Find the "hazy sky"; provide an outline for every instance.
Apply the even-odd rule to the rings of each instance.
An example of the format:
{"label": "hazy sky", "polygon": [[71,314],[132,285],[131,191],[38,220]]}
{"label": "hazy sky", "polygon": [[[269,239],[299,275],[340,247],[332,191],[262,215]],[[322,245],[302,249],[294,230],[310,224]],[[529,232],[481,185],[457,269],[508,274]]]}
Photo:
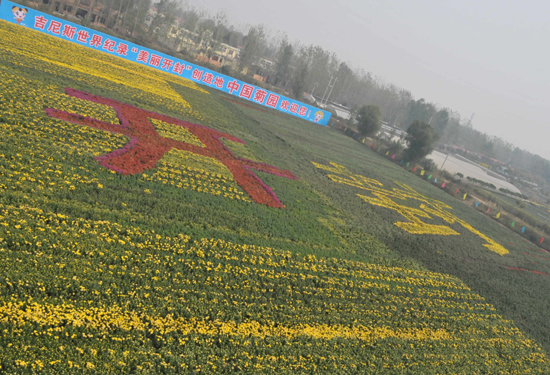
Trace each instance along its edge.
{"label": "hazy sky", "polygon": [[550,1],[468,0],[385,0],[381,1],[361,0],[260,0],[188,0],[188,4],[208,10],[212,15],[224,9],[232,25],[263,24],[274,32],[280,30],[286,32],[290,39],[321,46],[336,53],[341,59],[383,78],[387,82],[411,91],[416,99],[422,98],[459,112],[464,119],[475,113],[473,124],[477,130],[501,137],[515,145],[550,159],[550,123],[548,105],[550,97]]}

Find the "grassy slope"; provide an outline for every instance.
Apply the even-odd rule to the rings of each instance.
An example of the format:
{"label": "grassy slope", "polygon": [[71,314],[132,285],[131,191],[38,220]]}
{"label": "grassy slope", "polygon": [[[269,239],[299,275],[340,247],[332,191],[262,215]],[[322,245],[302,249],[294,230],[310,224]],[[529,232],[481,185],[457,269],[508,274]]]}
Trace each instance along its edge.
{"label": "grassy slope", "polygon": [[[172,81],[169,86],[202,116],[137,96],[110,82],[104,83],[86,77],[85,73],[67,75],[58,67],[45,75],[42,67],[19,66],[5,53],[0,64],[2,73],[23,77],[30,82],[39,81],[41,85],[26,84],[25,89],[31,91],[46,83],[61,93],[64,87],[73,87],[225,131],[248,142],[244,149],[228,144],[236,150],[263,162],[289,170],[299,176],[299,180],[293,181],[259,172],[258,176],[273,189],[286,206],[286,210],[276,210],[257,204],[238,203],[210,195],[175,189],[160,182],[149,183],[136,176],[113,176],[102,168],[88,154],[85,161],[93,175],[107,183],[100,193],[78,185],[75,191],[32,197],[33,202],[44,209],[94,220],[104,220],[156,230],[164,235],[188,234],[195,238],[220,238],[238,243],[261,245],[297,252],[434,271],[456,276],[498,308],[505,317],[512,319],[522,330],[550,350],[550,306],[547,298],[548,276],[505,269],[510,266],[550,273],[549,261],[524,254],[540,255],[527,242],[427,183],[413,176],[338,132],[271,111],[266,112],[229,102],[217,92],[204,93]],[[454,214],[510,250],[510,254],[502,257],[485,249],[480,238],[455,225],[461,236],[409,235],[392,223],[404,220],[397,212],[365,203],[356,196],[361,190],[329,181],[324,172],[315,168],[311,161],[321,163],[336,162],[361,175],[379,180],[387,187],[396,187],[394,181],[403,182],[419,192],[453,206]],[[30,202],[25,192],[15,189],[2,195],[3,203],[16,205]],[[4,144],[4,152],[16,150],[10,145]],[[440,219],[434,219],[431,223],[444,224]],[[143,194],[144,189],[150,189],[152,194]]]}
{"label": "grassy slope", "polygon": [[[301,171],[300,177],[328,198],[335,210],[335,216],[343,218],[352,230],[366,233],[381,241],[404,258],[412,258],[431,271],[442,272],[457,276],[499,308],[508,318],[512,319],[526,332],[550,349],[550,321],[548,314],[550,307],[548,296],[549,276],[510,270],[504,267],[522,268],[550,274],[548,254],[542,253],[527,241],[430,184],[416,177],[340,133],[311,124],[277,116],[269,117],[259,111],[240,106],[243,115],[257,120],[248,131],[257,139],[265,139],[265,145],[251,143],[250,147],[263,151],[262,160],[284,160],[286,169]],[[349,186],[326,182],[325,174],[306,164],[307,160],[325,164],[331,161],[343,165],[358,174],[379,180],[386,186],[395,187],[394,181],[403,182],[422,194],[449,204],[454,214],[511,251],[507,256],[500,256],[485,249],[480,238],[455,225],[452,227],[461,233],[460,237],[408,234],[390,223],[404,220],[398,213],[387,209],[370,205],[354,196],[362,192]],[[435,220],[435,224],[444,224]]]}

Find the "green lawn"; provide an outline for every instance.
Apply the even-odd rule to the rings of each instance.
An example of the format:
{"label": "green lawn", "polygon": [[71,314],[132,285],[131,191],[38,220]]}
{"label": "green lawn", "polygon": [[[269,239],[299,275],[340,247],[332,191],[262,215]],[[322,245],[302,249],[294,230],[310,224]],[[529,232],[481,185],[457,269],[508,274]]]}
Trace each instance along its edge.
{"label": "green lawn", "polygon": [[[228,100],[227,96],[180,79],[1,22],[0,27],[0,328],[1,368],[13,372],[78,372],[189,373],[313,373],[318,372],[392,374],[484,373],[548,373],[550,366],[544,350],[550,350],[550,256],[504,227],[341,133],[279,112],[246,106]],[[216,130],[241,139],[245,144],[223,138],[223,144],[238,158],[249,159],[290,171],[297,179],[253,170],[262,183],[271,189],[284,209],[258,203],[218,159],[171,149],[154,167],[139,173],[118,173],[105,167],[100,156],[122,148],[130,141],[125,136],[51,117],[46,108],[87,116],[115,126],[119,121],[112,107],[66,94],[68,87]],[[177,125],[153,123],[157,132],[189,142],[200,145],[202,141]],[[412,219],[420,230],[434,230],[440,234],[415,234],[403,229]],[[484,246],[491,239],[508,251],[502,255]],[[331,162],[344,167],[337,173],[328,171]],[[129,163],[131,169],[146,161],[136,157]],[[428,214],[435,207],[441,215]]]}

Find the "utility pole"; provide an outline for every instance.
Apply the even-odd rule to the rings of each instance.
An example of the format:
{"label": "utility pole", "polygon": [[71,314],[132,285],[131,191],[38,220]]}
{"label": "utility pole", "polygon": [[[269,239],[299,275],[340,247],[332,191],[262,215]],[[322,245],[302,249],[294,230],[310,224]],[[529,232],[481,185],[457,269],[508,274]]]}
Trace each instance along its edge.
{"label": "utility pole", "polygon": [[472,113],[471,117],[470,118],[467,126],[468,128],[472,128],[472,121],[475,115],[475,113]]}
{"label": "utility pole", "polygon": [[334,81],[330,87],[330,91],[326,99],[325,100],[325,106],[328,102],[328,98],[329,99],[335,84],[337,82],[338,78],[337,76],[334,80]]}
{"label": "utility pole", "polygon": [[333,77],[332,75],[327,86],[321,100],[321,103],[322,105],[325,98],[325,96],[332,82]]}
{"label": "utility pole", "polygon": [[313,93],[317,86],[318,86],[318,82],[317,84],[316,82],[310,94],[313,98]]}
{"label": "utility pole", "polygon": [[396,123],[400,116],[399,113],[396,117],[395,121],[394,122],[393,126],[396,127]]}
{"label": "utility pole", "polygon": [[448,156],[449,156],[453,141],[454,141],[455,135],[453,135],[450,140],[449,142],[449,146],[446,157],[440,168],[441,171],[443,171],[443,168],[447,160]]}

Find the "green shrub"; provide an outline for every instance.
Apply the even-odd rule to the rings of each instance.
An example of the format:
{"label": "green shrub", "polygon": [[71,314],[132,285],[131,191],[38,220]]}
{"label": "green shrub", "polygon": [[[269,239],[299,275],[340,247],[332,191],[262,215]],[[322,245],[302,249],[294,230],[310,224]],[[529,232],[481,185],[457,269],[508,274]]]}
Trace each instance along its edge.
{"label": "green shrub", "polygon": [[432,159],[431,159],[424,158],[420,160],[419,163],[422,167],[424,169],[427,171],[431,172],[436,170],[437,168],[437,166]]}

